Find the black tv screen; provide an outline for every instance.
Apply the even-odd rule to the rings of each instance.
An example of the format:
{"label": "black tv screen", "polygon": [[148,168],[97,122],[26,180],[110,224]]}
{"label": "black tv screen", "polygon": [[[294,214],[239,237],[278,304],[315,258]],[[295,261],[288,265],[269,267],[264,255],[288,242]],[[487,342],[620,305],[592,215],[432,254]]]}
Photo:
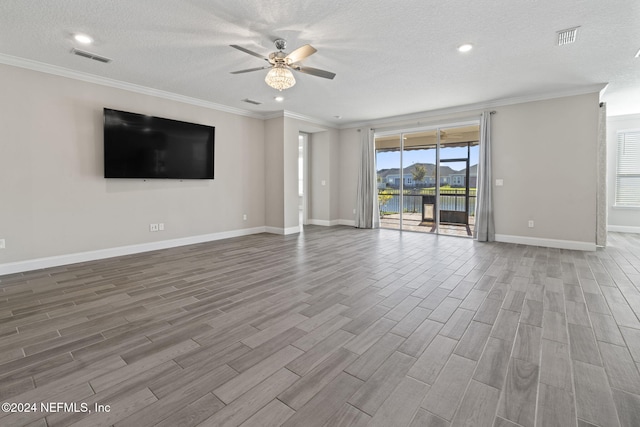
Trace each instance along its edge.
{"label": "black tv screen", "polygon": [[104,108],[104,178],[183,179],[214,179],[214,127]]}

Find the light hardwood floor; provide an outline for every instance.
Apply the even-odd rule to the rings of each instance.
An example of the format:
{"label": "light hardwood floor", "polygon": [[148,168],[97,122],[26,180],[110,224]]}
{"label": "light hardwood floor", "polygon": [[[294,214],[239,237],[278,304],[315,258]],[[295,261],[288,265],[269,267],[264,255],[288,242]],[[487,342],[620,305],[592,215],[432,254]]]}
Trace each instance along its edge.
{"label": "light hardwood floor", "polygon": [[[37,403],[36,412],[0,413],[1,426],[147,426],[367,426],[640,426],[640,235],[611,234],[608,248],[591,253],[495,243],[483,244],[466,239],[386,230],[358,230],[347,227],[307,227],[303,235],[283,236],[263,234],[0,277],[0,402]],[[86,404],[91,413],[62,407],[44,414],[39,404],[48,402]],[[109,412],[95,412],[94,404],[109,405]]]}

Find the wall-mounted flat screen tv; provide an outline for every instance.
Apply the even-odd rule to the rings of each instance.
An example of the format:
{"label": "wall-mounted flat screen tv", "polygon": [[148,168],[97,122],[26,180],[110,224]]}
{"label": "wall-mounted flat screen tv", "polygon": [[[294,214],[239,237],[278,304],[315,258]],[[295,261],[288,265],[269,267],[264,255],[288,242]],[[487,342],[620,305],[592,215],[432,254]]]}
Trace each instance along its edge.
{"label": "wall-mounted flat screen tv", "polygon": [[104,108],[104,178],[179,179],[214,179],[214,127]]}

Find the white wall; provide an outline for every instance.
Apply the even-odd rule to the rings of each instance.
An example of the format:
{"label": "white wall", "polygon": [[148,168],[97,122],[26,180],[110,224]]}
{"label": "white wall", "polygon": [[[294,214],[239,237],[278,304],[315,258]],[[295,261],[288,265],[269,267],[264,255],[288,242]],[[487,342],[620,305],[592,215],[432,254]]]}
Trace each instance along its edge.
{"label": "white wall", "polygon": [[265,186],[266,226],[271,228],[275,231],[284,232],[284,194],[283,190],[284,180],[284,147],[283,143],[284,127],[284,121],[282,117],[265,120],[265,150],[264,154],[265,170]]}
{"label": "white wall", "polygon": [[339,197],[340,191],[339,166],[340,162],[339,153],[339,134],[337,130],[332,129],[326,131],[313,133],[310,138],[310,158],[311,162],[310,173],[310,192],[312,196],[311,200],[310,213],[311,222],[320,225],[336,225],[339,218]]}
{"label": "white wall", "polygon": [[[334,129],[285,116],[265,121],[114,88],[8,66],[0,65],[0,226],[0,239],[6,239],[6,249],[0,250],[0,266],[45,258],[197,237],[269,230],[293,231],[298,224],[297,161],[299,131],[312,133],[310,164],[310,219],[320,224],[353,223],[357,178],[359,134],[356,129]],[[494,177],[504,179],[505,187],[495,188],[496,232],[504,238],[516,238],[525,243],[564,242],[593,245],[595,225],[595,168],[598,97],[597,93],[499,107],[493,121]],[[102,107],[112,108],[216,126],[215,180],[107,180],[103,178]],[[461,121],[480,111],[384,124],[388,126],[410,126]],[[149,233],[148,224],[164,222],[165,232]],[[537,221],[534,230],[526,227],[528,219]]]}
{"label": "white wall", "polygon": [[[504,187],[494,187],[494,202],[496,233],[500,240],[539,245],[584,249],[595,249],[596,154],[599,94],[588,94],[498,107],[492,120],[493,162],[494,178],[504,179]],[[341,188],[340,201],[340,216],[345,222],[353,219],[352,210],[355,206],[359,137],[356,129],[341,130],[340,165]],[[437,123],[452,123],[473,117],[479,118],[480,110],[431,118],[427,120],[385,123],[385,127],[407,126],[414,127]],[[528,228],[527,224],[530,219],[535,221],[535,228]]]}
{"label": "white wall", "polygon": [[285,233],[288,234],[293,231],[300,232],[299,209],[298,176],[299,139],[300,129],[296,120],[284,117],[284,133],[283,148],[284,162],[283,166],[284,180],[282,189],[284,196],[284,221]]}
{"label": "white wall", "polygon": [[607,118],[607,187],[608,215],[607,222],[609,231],[640,232],[640,208],[631,208],[615,207],[615,183],[617,140],[617,131],[640,129],[640,114],[633,115],[615,116]]}
{"label": "white wall", "polygon": [[[0,265],[55,256],[211,234],[265,227],[264,121],[99,85],[0,64],[0,238],[6,239],[6,249],[0,250]],[[103,178],[102,107],[123,110],[215,126],[215,180],[132,180]],[[164,232],[149,232],[149,224],[163,222],[166,228]],[[246,212],[248,221],[241,219]]]}
{"label": "white wall", "polygon": [[342,184],[340,177],[340,165],[341,161],[340,154],[340,148],[339,131],[335,129],[331,129],[327,134],[330,153],[329,158],[329,166],[330,206],[330,214],[329,219],[332,224],[337,223],[340,217],[340,189]]}
{"label": "white wall", "polygon": [[[338,209],[339,199],[339,134],[337,129],[292,117],[284,116],[284,180],[285,206],[284,210],[286,229],[293,230],[299,223],[297,178],[298,180],[298,137],[301,131],[309,134],[308,194],[309,208],[309,223],[320,225],[332,225],[338,223],[339,213]],[[325,181],[324,187],[321,182]]]}
{"label": "white wall", "polygon": [[[268,231],[281,234],[289,234],[299,232],[298,157],[299,133],[304,132],[310,134],[309,179],[309,220],[310,224],[328,225],[333,221],[337,224],[338,214],[338,142],[338,133],[336,129],[307,122],[307,121],[283,115],[284,116],[266,120],[265,126],[266,198],[266,222]],[[321,180],[325,180],[327,186],[321,186]]]}
{"label": "white wall", "polygon": [[358,172],[360,157],[360,133],[354,128],[340,130],[339,138],[340,142],[339,149],[339,156],[341,160],[339,174],[340,183],[339,194],[339,218],[342,223],[351,225],[355,225],[355,216],[353,212],[356,207]]}
{"label": "white wall", "polygon": [[[496,234],[529,238],[595,244],[596,214],[596,165],[599,94],[591,94],[520,104],[498,108],[493,121],[494,178],[504,178],[504,187],[494,187]],[[535,228],[528,228],[527,220],[535,220]]]}

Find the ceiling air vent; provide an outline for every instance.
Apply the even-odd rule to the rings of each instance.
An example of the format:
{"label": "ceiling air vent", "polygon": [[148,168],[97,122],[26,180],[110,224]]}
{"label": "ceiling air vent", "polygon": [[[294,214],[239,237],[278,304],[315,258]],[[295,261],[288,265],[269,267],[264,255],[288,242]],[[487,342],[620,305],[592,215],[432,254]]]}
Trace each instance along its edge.
{"label": "ceiling air vent", "polygon": [[576,39],[577,29],[580,27],[568,28],[570,29],[561,30],[557,32],[557,45],[560,46],[568,44],[574,43]]}
{"label": "ceiling air vent", "polygon": [[113,60],[90,52],[89,52],[73,48],[71,51],[71,53],[82,57],[98,61],[104,63],[109,63]]}
{"label": "ceiling air vent", "polygon": [[244,102],[256,105],[261,105],[262,103],[258,101],[247,98],[242,100]]}

